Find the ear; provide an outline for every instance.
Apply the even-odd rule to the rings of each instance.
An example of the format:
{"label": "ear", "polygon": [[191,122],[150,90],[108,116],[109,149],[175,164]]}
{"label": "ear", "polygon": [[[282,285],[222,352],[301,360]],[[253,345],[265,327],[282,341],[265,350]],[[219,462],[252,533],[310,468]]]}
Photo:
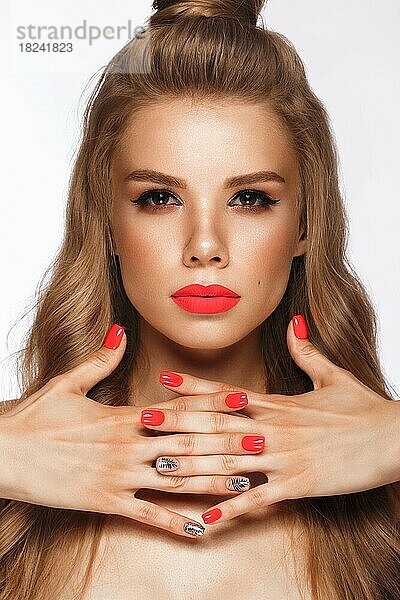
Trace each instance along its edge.
{"label": "ear", "polygon": [[306,235],[304,229],[301,229],[298,240],[293,257],[303,255],[307,250],[307,240]]}

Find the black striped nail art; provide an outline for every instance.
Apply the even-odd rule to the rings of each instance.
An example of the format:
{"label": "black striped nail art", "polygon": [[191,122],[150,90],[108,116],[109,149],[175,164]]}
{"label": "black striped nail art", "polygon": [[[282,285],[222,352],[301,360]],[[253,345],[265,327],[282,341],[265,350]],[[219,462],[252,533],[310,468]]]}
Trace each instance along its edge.
{"label": "black striped nail art", "polygon": [[179,467],[179,462],[173,458],[167,457],[161,457],[157,459],[156,464],[156,469],[159,470],[164,471],[168,471],[176,469]]}
{"label": "black striped nail art", "polygon": [[195,536],[199,536],[204,535],[205,531],[205,528],[201,525],[194,523],[188,522],[184,524],[184,530],[185,532]]}
{"label": "black striped nail art", "polygon": [[239,477],[233,477],[228,480],[226,484],[227,488],[232,491],[244,491],[249,489],[250,487],[250,481],[247,477],[243,477],[237,476]]}

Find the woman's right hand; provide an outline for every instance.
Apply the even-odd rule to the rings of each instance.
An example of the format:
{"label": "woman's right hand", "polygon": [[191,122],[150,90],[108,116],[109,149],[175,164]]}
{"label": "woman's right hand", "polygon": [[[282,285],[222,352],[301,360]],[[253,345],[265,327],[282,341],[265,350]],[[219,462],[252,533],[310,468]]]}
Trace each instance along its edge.
{"label": "woman's right hand", "polygon": [[[138,489],[148,488],[181,493],[210,493],[210,480],[213,480],[215,494],[238,495],[225,488],[226,477],[188,477],[183,491],[179,482],[182,478],[162,475],[150,465],[162,454],[175,455],[190,454],[190,449],[185,448],[186,434],[152,437],[139,420],[143,407],[125,406],[115,407],[104,405],[84,395],[97,383],[112,373],[119,363],[126,349],[126,336],[122,327],[113,324],[102,348],[76,367],[53,378],[36,393],[18,403],[0,417],[0,448],[2,456],[0,470],[0,497],[51,507],[121,515],[189,538],[205,533],[203,525],[175,512],[133,496]],[[215,436],[213,448],[201,448],[203,454],[226,454],[226,437],[237,436],[237,454],[245,453],[240,443],[241,434],[220,434]]]}

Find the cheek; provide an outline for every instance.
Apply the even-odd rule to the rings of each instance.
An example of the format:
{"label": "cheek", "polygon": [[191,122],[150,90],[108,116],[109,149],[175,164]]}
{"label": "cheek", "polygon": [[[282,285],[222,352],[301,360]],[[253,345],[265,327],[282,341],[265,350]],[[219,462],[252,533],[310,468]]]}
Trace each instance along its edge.
{"label": "cheek", "polygon": [[142,228],[139,233],[134,227],[127,227],[120,230],[119,245],[121,275],[125,289],[129,296],[129,292],[148,295],[149,291],[149,283],[154,290],[164,287],[165,293],[166,274],[171,271],[168,263],[172,261],[176,251],[164,236],[158,239],[155,229]]}
{"label": "cheek", "polygon": [[247,269],[243,263],[241,270],[246,277],[242,281],[247,280],[247,290],[250,291],[251,301],[254,310],[262,315],[263,319],[273,312],[282,299],[288,284],[293,256],[294,233],[292,228],[286,226],[277,226],[269,229],[267,235],[264,229],[252,238],[251,252],[242,255],[246,257]]}
{"label": "cheek", "polygon": [[246,260],[248,266],[246,270],[254,275],[259,276],[258,279],[270,283],[279,278],[285,277],[290,269],[293,256],[294,232],[293,228],[287,223],[283,223],[269,226],[268,229],[256,229],[248,242],[246,251],[241,254]]}

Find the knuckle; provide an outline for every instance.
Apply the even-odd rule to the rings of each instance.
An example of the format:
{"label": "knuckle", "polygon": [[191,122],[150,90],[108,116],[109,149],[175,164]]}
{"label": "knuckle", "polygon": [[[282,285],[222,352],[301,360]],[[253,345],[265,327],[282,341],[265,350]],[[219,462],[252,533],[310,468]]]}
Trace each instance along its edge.
{"label": "knuckle", "polygon": [[210,413],[210,422],[211,428],[213,433],[217,433],[223,431],[226,427],[226,416],[224,413],[216,412],[212,412],[214,413]]}
{"label": "knuckle", "polygon": [[232,454],[236,451],[238,443],[238,439],[236,435],[234,434],[228,434],[224,436],[223,441],[223,446],[226,454]]}
{"label": "knuckle", "polygon": [[302,353],[305,357],[310,358],[311,358],[319,354],[318,350],[309,342],[306,342],[302,347]]}
{"label": "knuckle", "polygon": [[102,351],[99,351],[99,352],[93,355],[90,360],[91,364],[96,368],[103,370],[106,368],[109,369],[110,367],[110,361],[109,357],[105,355]]}
{"label": "knuckle", "polygon": [[209,394],[207,398],[207,403],[209,407],[209,410],[213,411],[217,411],[221,410],[221,405],[226,406],[224,401],[226,396],[226,393],[220,392],[216,392],[218,393]]}
{"label": "knuckle", "polygon": [[237,459],[235,455],[224,454],[220,456],[221,465],[223,471],[229,474],[235,473],[238,469],[238,463]]}
{"label": "knuckle", "polygon": [[101,418],[103,424],[108,427],[115,427],[126,424],[133,424],[134,420],[134,416],[125,412],[120,411],[118,407],[113,407],[110,413],[108,409],[105,413]]}
{"label": "knuckle", "polygon": [[187,411],[187,404],[186,400],[182,397],[178,397],[174,402],[174,408],[175,410],[184,412]]}
{"label": "knuckle", "polygon": [[213,493],[218,493],[218,492],[220,489],[219,478],[216,476],[210,476],[210,491]]}
{"label": "knuckle", "polygon": [[164,413],[167,418],[166,420],[168,424],[168,427],[174,430],[178,429],[180,419],[179,417],[179,413],[175,410],[168,410]]}
{"label": "knuckle", "polygon": [[169,487],[176,488],[185,488],[187,485],[189,477],[183,476],[171,476],[169,477],[168,478],[168,482]]}
{"label": "knuckle", "polygon": [[149,503],[140,503],[135,512],[137,516],[141,521],[148,522],[153,522],[157,520],[160,514],[160,510],[155,504]]}
{"label": "knuckle", "polygon": [[252,490],[251,489],[250,500],[255,507],[259,508],[264,506],[266,502],[265,494],[263,490],[262,490],[260,485]]}
{"label": "knuckle", "polygon": [[178,445],[179,451],[181,451],[184,453],[189,453],[189,454],[194,452],[196,443],[194,435],[184,435],[184,436],[178,438]]}

